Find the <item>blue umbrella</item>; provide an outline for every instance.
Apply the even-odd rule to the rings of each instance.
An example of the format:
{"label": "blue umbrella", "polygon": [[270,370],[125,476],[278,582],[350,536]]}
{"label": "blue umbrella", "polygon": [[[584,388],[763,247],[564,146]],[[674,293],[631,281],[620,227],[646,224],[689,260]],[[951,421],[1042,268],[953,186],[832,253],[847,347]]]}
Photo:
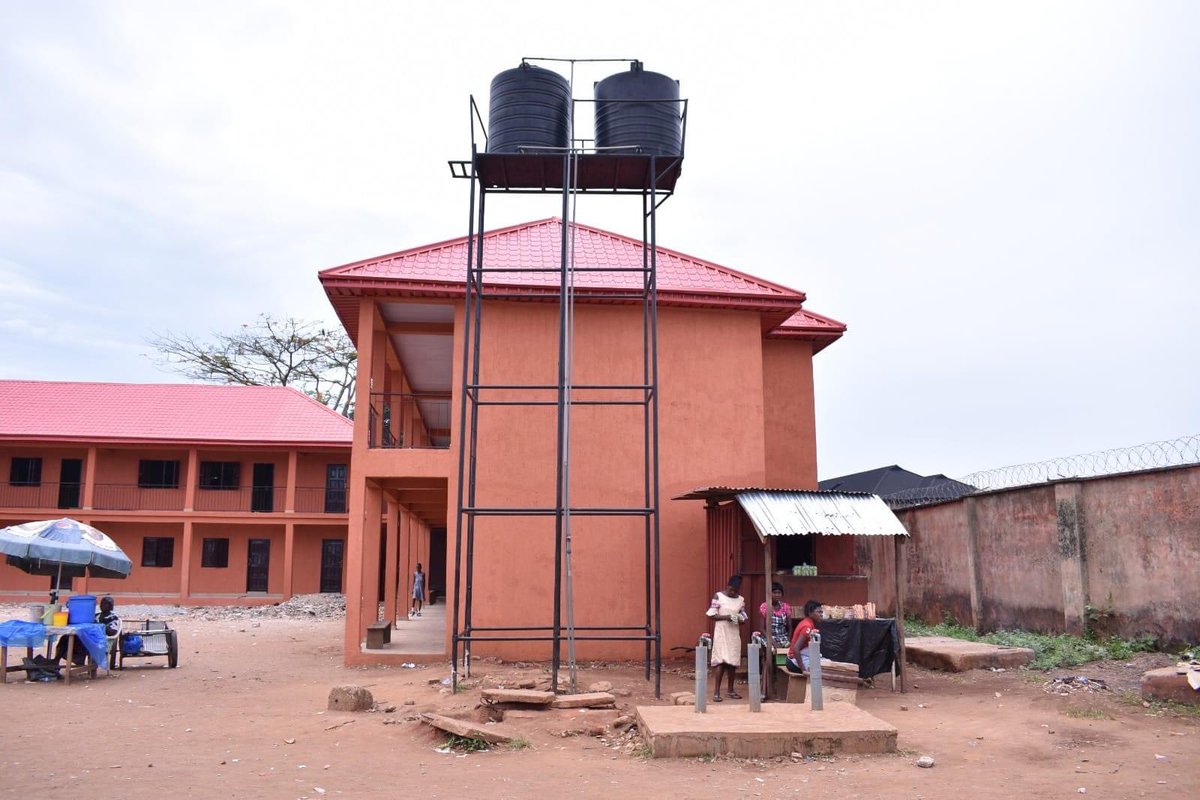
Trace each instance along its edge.
{"label": "blue umbrella", "polygon": [[68,518],[55,520],[36,521],[0,529],[0,554],[5,554],[7,563],[30,574],[59,576],[54,588],[60,585],[63,577],[78,577],[86,575],[97,577],[124,578],[131,572],[132,562],[109,536],[90,526]]}

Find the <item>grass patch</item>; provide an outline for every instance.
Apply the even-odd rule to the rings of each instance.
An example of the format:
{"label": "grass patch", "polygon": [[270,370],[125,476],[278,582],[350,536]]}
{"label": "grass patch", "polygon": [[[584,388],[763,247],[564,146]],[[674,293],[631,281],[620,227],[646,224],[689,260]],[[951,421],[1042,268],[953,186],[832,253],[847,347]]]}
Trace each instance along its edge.
{"label": "grass patch", "polygon": [[1161,701],[1157,700],[1147,701],[1143,700],[1137,690],[1126,690],[1120,694],[1118,699],[1126,705],[1142,707],[1146,713],[1161,716],[1165,715],[1200,719],[1200,706],[1180,703],[1173,701]]}
{"label": "grass patch", "polygon": [[1102,710],[1094,708],[1082,707],[1072,707],[1065,711],[1066,716],[1078,719],[1111,719],[1111,716]]}
{"label": "grass patch", "polygon": [[941,636],[971,641],[976,641],[1003,646],[1027,648],[1034,651],[1035,657],[1029,668],[1034,670],[1045,671],[1084,664],[1103,659],[1129,659],[1134,653],[1155,651],[1154,640],[1149,637],[1126,639],[1115,638],[1100,640],[1066,634],[1044,634],[1025,631],[1005,630],[984,634],[950,620],[934,625],[929,625],[915,619],[905,620],[905,634],[916,636]]}
{"label": "grass patch", "polygon": [[489,750],[490,745],[486,741],[477,738],[460,736],[455,734],[449,734],[444,746],[456,752],[476,752]]}
{"label": "grass patch", "polygon": [[635,757],[641,759],[651,759],[653,756],[653,752],[651,748],[648,744],[642,743],[633,749],[631,754]]}
{"label": "grass patch", "polygon": [[531,748],[532,746],[528,739],[521,737],[512,740],[507,746],[511,750],[517,751]]}

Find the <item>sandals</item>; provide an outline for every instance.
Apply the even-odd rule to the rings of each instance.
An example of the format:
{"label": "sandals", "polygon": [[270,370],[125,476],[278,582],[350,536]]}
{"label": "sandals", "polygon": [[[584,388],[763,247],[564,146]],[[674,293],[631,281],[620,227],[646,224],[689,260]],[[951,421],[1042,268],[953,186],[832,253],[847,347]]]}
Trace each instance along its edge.
{"label": "sandals", "polygon": [[739,700],[743,698],[740,694],[731,691],[727,693],[727,696],[732,699],[736,699]]}
{"label": "sandals", "polygon": [[717,694],[712,698],[714,703],[715,702],[723,702],[723,699],[721,695]]}

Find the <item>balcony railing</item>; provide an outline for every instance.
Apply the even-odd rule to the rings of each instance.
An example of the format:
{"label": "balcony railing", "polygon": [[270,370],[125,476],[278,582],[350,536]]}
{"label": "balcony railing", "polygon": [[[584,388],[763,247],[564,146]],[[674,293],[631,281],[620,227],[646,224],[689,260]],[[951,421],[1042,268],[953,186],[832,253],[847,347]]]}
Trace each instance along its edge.
{"label": "balcony railing", "polygon": [[81,483],[56,483],[45,482],[35,485],[17,485],[6,483],[0,484],[0,508],[47,508],[76,509],[81,507],[82,492]]}
{"label": "balcony railing", "polygon": [[374,448],[417,449],[447,449],[450,443],[451,397],[444,393],[371,393],[370,398],[368,447]]}
{"label": "balcony railing", "polygon": [[[91,508],[106,511],[184,511],[185,489],[181,487],[145,487],[134,484],[96,484]],[[194,510],[206,512],[248,512],[263,513],[282,512],[286,510],[286,487],[241,487],[225,490],[196,488]],[[29,486],[0,484],[0,508],[77,509],[82,508],[83,486],[78,483],[44,483]],[[348,511],[348,490],[343,487],[296,487],[295,512],[342,514]]]}

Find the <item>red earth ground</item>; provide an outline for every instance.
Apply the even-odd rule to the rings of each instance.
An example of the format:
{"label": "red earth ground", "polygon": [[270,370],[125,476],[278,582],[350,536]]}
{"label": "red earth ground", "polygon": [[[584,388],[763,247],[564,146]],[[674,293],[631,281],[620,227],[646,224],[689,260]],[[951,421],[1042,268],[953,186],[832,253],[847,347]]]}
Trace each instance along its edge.
{"label": "red earth ground", "polygon": [[[1134,694],[1141,670],[1171,662],[1166,656],[1141,656],[1132,663],[1103,662],[1065,672],[1107,679],[1116,691],[1058,697],[1042,689],[1046,674],[1023,671],[942,674],[911,669],[912,690],[902,695],[884,687],[860,692],[859,706],[899,728],[899,753],[879,756],[838,756],[758,761],[731,759],[654,760],[643,757],[637,743],[609,729],[603,738],[587,734],[591,721],[611,719],[612,714],[570,719],[555,712],[505,722],[520,729],[529,747],[478,752],[442,752],[446,736],[411,718],[422,711],[471,716],[482,685],[546,679],[544,666],[477,662],[470,688],[455,696],[440,691],[445,667],[347,668],[341,664],[342,621],[335,619],[203,620],[183,616],[171,623],[180,633],[182,652],[179,669],[166,669],[161,659],[70,686],[20,682],[0,686],[0,795],[16,797],[187,798],[443,798],[610,797],[1067,798],[1086,790],[1088,798],[1179,798],[1200,796],[1200,715],[1144,707]],[[579,682],[610,681],[623,708],[655,701],[638,665],[587,665]],[[332,686],[364,685],[389,712],[349,713],[325,709]],[[682,662],[664,674],[664,693],[692,688]],[[934,756],[931,770],[914,766],[920,755]]]}

